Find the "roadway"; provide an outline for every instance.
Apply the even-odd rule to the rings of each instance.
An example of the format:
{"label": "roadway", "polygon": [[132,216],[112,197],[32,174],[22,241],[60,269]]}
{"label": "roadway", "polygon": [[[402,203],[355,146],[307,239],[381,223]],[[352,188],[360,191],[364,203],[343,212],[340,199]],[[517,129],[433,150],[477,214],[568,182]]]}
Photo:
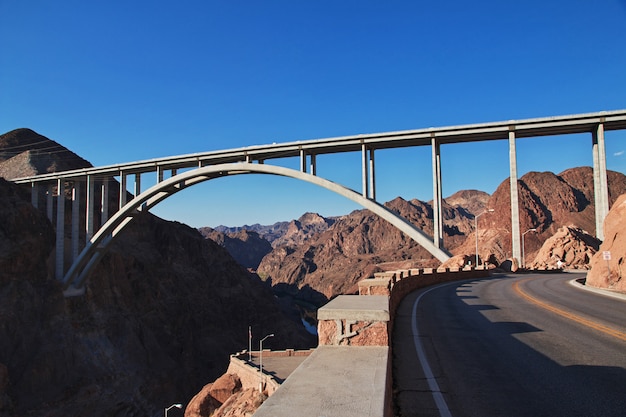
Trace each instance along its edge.
{"label": "roadway", "polygon": [[489,417],[494,416],[564,416],[605,417],[626,415],[626,299],[606,296],[571,285],[570,281],[584,274],[556,274],[497,275],[492,278],[451,283],[414,292],[402,301],[396,317],[393,342],[396,401],[399,416]]}

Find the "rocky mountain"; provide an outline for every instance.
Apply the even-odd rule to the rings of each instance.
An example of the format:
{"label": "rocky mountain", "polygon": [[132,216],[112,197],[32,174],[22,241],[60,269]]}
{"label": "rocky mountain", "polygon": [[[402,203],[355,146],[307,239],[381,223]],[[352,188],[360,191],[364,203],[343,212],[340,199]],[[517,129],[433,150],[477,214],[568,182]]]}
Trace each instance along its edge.
{"label": "rocky mountain", "polygon": [[252,270],[256,270],[263,257],[273,250],[270,242],[260,237],[257,232],[242,229],[235,232],[224,233],[208,227],[203,227],[198,229],[202,236],[215,242],[226,249],[233,258],[241,265]]}
{"label": "rocky mountain", "polygon": [[16,178],[51,172],[91,167],[90,163],[56,142],[49,139],[29,129],[21,128],[0,135],[0,177],[8,179]]}
{"label": "rocky mountain", "polygon": [[[557,233],[560,228],[570,226],[580,229],[589,235],[595,236],[595,206],[593,196],[593,170],[589,167],[580,167],[566,170],[557,175],[550,172],[529,172],[518,180],[521,234],[533,228],[537,231],[524,234],[525,255],[527,264],[533,260],[539,249],[547,239]],[[510,191],[509,180],[505,179],[499,186],[489,200],[488,207],[494,209],[494,213],[487,213],[479,218],[478,224],[479,232],[479,254],[481,258],[490,259],[499,264],[511,256]],[[618,196],[626,191],[626,176],[618,172],[608,171],[609,199],[611,205]],[[451,250],[456,254],[475,254],[475,234],[468,236],[467,243]]]}
{"label": "rocky mountain", "polygon": [[[353,293],[358,290],[358,281],[376,271],[392,268],[405,268],[423,266],[435,266],[439,263],[424,249],[388,223],[367,210],[357,210],[338,220],[327,230],[317,235],[305,244],[297,246],[286,245],[277,247],[262,260],[257,273],[264,279],[270,279],[275,289],[280,289],[281,296],[300,297],[305,301],[319,305],[335,295]],[[426,232],[432,235],[432,208],[430,204],[415,200],[407,201],[401,198],[396,198],[385,205]],[[447,205],[444,210],[446,219],[444,229],[446,244],[452,246],[460,244],[465,238],[462,231],[467,229],[471,223],[471,215],[467,211]]]}
{"label": "rocky mountain", "polygon": [[214,229],[207,227],[199,228],[200,233],[205,237],[213,240],[228,250],[231,255],[242,265],[252,270],[256,270],[264,256],[271,252],[273,248],[284,245],[289,246],[295,246],[303,244],[316,235],[325,231],[335,222],[337,218],[326,218],[316,213],[304,213],[299,219],[267,226],[256,225],[231,228],[220,226]]}
{"label": "rocky mountain", "polygon": [[[272,225],[265,226],[258,224],[250,226],[233,227],[219,226],[213,230],[222,233],[232,238],[237,238],[237,233],[244,231],[257,233],[262,239],[266,240],[274,247],[285,245],[297,245],[302,244],[315,234],[320,233],[328,229],[337,219],[336,217],[326,218],[316,213],[305,213],[299,219],[282,222],[278,222]],[[223,240],[221,237],[217,240]]]}
{"label": "rocky mountain", "polygon": [[475,190],[461,190],[445,198],[444,201],[451,206],[457,208],[461,208],[473,214],[482,212],[487,206],[490,196],[489,194],[483,191]]}
{"label": "rocky mountain", "polygon": [[[317,340],[307,333],[302,325],[285,316],[270,289],[238,264],[224,249],[188,226],[162,220],[148,213],[137,216],[121,234],[89,278],[84,296],[64,298],[61,286],[51,276],[55,241],[53,227],[45,215],[30,204],[30,196],[17,186],[0,179],[0,416],[128,416],[159,415],[165,406],[177,402],[187,403],[206,383],[225,372],[230,354],[248,347],[248,325],[254,335],[274,333],[278,336],[268,341],[268,348],[311,347]],[[10,143],[15,150],[20,144]],[[41,166],[44,171],[54,168]]]}
{"label": "rocky mountain", "polygon": [[[365,210],[358,210],[336,222],[332,227],[299,246],[288,245],[278,246],[262,260],[257,271],[264,280],[270,280],[281,296],[300,297],[310,302],[321,302],[338,294],[356,292],[358,281],[378,270],[414,267],[431,267],[439,265],[427,252],[382,220]],[[528,264],[535,258],[544,242],[566,226],[585,247],[594,248],[592,242],[584,236],[595,234],[592,169],[587,167],[569,169],[557,175],[549,172],[530,172],[519,179],[520,218],[522,233],[534,228],[536,232],[525,233],[524,238],[526,260]],[[480,260],[499,265],[511,257],[510,191],[508,179],[504,180],[492,196],[479,191],[463,191],[446,198],[443,206],[445,247],[458,256],[453,263],[475,263],[475,244],[474,215],[482,213],[488,208],[494,209],[478,218],[479,250]],[[433,233],[431,204],[415,200],[408,201],[398,198],[385,204],[428,234]],[[626,191],[626,175],[610,171],[608,175],[611,202],[621,192]],[[566,246],[576,252],[571,241]]]}

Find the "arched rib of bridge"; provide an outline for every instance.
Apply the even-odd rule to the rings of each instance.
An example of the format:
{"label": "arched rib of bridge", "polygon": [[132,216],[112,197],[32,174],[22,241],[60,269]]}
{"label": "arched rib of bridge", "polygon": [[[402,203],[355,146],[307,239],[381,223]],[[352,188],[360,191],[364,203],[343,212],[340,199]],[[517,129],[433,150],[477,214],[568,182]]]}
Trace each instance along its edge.
{"label": "arched rib of bridge", "polygon": [[314,175],[282,167],[264,164],[255,164],[241,162],[207,166],[179,174],[159,183],[145,191],[129,202],[102,226],[83,250],[66,274],[63,280],[63,285],[65,289],[71,285],[81,287],[93,268],[103,256],[112,241],[139,212],[146,211],[172,195],[190,186],[206,181],[226,176],[257,173],[275,175],[292,178],[308,182],[327,189],[351,200],[378,215],[406,234],[442,262],[449,259],[450,255],[435,245],[430,237],[413,225],[384,206],[370,199],[364,197],[359,193],[341,185]]}

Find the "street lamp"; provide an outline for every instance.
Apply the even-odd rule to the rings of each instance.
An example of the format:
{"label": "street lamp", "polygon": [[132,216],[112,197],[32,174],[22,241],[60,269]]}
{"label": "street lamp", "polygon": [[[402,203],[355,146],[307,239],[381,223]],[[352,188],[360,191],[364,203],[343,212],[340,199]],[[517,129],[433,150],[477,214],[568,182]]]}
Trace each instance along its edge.
{"label": "street lamp", "polygon": [[173,408],[183,409],[182,408],[182,404],[178,403],[177,404],[173,404],[170,406],[166,408],[165,407],[164,416],[167,417],[168,415],[168,411]]}
{"label": "street lamp", "polygon": [[260,382],[259,391],[262,392],[263,390],[263,379],[264,381],[263,374],[262,355],[263,349],[262,344],[263,346],[263,341],[270,337],[274,337],[274,334],[269,334],[260,340],[259,345],[259,360],[260,378]]}
{"label": "street lamp", "polygon": [[494,212],[494,209],[491,208],[484,211],[475,216],[474,221],[475,219],[475,237],[476,251],[475,255],[476,263],[476,269],[478,266],[478,258],[479,260],[478,251],[478,217],[479,217],[484,214],[490,212]]}
{"label": "street lamp", "polygon": [[534,228],[530,228],[532,229],[529,229],[522,234],[522,267],[525,268],[525,257],[524,242],[524,238],[525,234],[526,234],[532,231],[532,232],[536,232],[537,230]]}

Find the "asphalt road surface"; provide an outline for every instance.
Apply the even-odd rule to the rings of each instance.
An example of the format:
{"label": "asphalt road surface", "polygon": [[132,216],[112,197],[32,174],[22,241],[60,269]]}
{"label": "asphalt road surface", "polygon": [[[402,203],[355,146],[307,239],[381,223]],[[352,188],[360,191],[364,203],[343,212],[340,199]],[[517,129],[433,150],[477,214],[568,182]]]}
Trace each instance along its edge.
{"label": "asphalt road surface", "polygon": [[626,299],[609,297],[576,287],[569,281],[585,276],[574,274],[528,274],[524,275],[501,275],[491,278],[445,284],[412,293],[403,300],[396,317],[393,340],[394,372],[397,414],[401,416],[481,417],[500,416],[534,416],[600,417],[626,416]]}

